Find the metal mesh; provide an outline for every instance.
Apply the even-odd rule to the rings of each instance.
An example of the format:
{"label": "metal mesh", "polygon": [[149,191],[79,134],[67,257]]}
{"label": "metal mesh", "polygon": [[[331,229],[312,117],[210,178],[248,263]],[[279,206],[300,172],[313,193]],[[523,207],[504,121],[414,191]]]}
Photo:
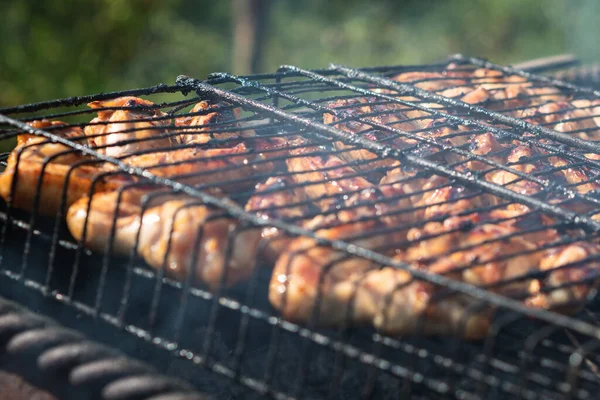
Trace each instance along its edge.
{"label": "metal mesh", "polygon": [[[599,107],[597,91],[475,59],[458,56],[437,65],[352,69],[340,66],[310,71],[287,65],[274,74],[239,77],[220,72],[202,81],[182,76],[173,85],[47,102],[0,110],[2,137],[8,140],[25,131],[45,139],[25,143],[7,159],[7,170],[24,171],[8,183],[2,231],[2,273],[8,286],[23,286],[161,347],[186,363],[190,380],[201,383],[200,365],[258,392],[278,398],[396,398],[400,394],[426,398],[593,398],[599,384],[595,348],[600,336],[594,303],[598,278],[598,233]],[[123,96],[140,96],[155,103],[109,101]],[[65,121],[66,126],[31,123],[43,119]],[[133,119],[110,120],[120,110]]]}

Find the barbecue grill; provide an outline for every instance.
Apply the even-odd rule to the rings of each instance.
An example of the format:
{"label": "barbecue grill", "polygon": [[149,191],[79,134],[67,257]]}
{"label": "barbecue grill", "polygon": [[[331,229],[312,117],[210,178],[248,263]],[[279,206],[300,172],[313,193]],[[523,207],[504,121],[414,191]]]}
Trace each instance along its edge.
{"label": "barbecue grill", "polygon": [[[42,102],[0,109],[1,137],[10,141],[23,131],[65,146],[67,150],[45,159],[42,168],[51,168],[53,159],[73,153],[83,158],[70,166],[66,179],[72,179],[82,167],[113,166],[93,178],[87,194],[96,195],[106,180],[116,178],[128,181],[118,189],[117,205],[131,188],[154,188],[142,201],[141,208],[147,211],[160,196],[193,199],[186,207],[207,207],[214,212],[207,221],[237,221],[224,235],[224,273],[215,286],[197,280],[191,272],[174,278],[166,263],[152,269],[136,250],[140,235],[128,255],[115,255],[117,212],[110,217],[108,240],[102,252],[88,249],[85,228],[81,238],[74,240],[64,222],[68,206],[66,188],[60,194],[58,212],[49,216],[39,212],[45,207],[41,181],[35,186],[31,213],[19,209],[10,196],[2,210],[0,294],[80,331],[94,341],[103,342],[156,367],[160,373],[185,379],[200,392],[220,398],[324,398],[591,399],[600,390],[600,358],[595,351],[600,343],[599,308],[595,297],[598,267],[557,287],[549,284],[540,291],[550,294],[573,286],[587,289],[585,295],[563,306],[577,313],[527,306],[519,294],[502,291],[501,287],[545,276],[539,271],[499,281],[488,287],[473,285],[448,275],[416,269],[395,257],[396,241],[373,247],[360,245],[360,240],[379,236],[393,238],[399,231],[422,226],[436,219],[380,227],[352,237],[327,239],[298,221],[326,214],[302,202],[293,206],[306,206],[301,217],[266,219],[244,208],[256,184],[273,176],[284,180],[295,174],[277,166],[292,157],[268,148],[255,158],[260,141],[303,139],[292,146],[322,158],[367,149],[372,159],[342,164],[369,181],[386,173],[397,160],[413,174],[407,181],[434,175],[444,179],[433,190],[460,186],[459,194],[439,204],[445,205],[487,194],[496,202],[475,210],[482,213],[515,204],[528,207],[527,226],[516,233],[490,241],[511,240],[556,228],[561,239],[544,245],[548,251],[576,243],[597,241],[600,224],[595,218],[599,201],[596,191],[578,192],[574,183],[554,181],[553,173],[580,168],[587,173],[583,184],[597,182],[599,145],[577,134],[593,135],[599,127],[559,132],[548,125],[532,123],[518,116],[519,107],[506,108],[501,101],[472,104],[419,87],[419,81],[398,82],[390,78],[404,72],[445,72],[449,66],[465,72],[484,67],[501,75],[525,78],[534,88],[551,88],[576,100],[596,100],[600,94],[589,74],[584,86],[458,54],[437,64],[355,69],[337,65],[316,71],[283,65],[276,73],[247,76],[215,73],[202,80],[180,75],[175,84]],[[335,326],[327,326],[327,315],[321,308],[328,294],[318,290],[306,322],[284,317],[267,297],[273,267],[265,255],[268,239],[258,243],[252,276],[233,285],[226,285],[229,263],[244,232],[271,227],[291,238],[314,238],[314,246],[333,249],[342,257],[324,268],[324,272],[345,260],[368,260],[373,270],[386,266],[409,273],[412,281],[436,287],[435,304],[452,301],[454,295],[468,300],[453,335],[432,336],[426,333],[426,317],[422,315],[411,334],[390,335],[377,327],[352,325],[353,309],[349,304]],[[44,118],[65,121],[69,126],[90,127],[97,110],[87,108],[86,103],[109,100],[124,96],[139,96],[154,102],[164,115],[148,115],[147,121],[163,121],[172,128],[174,119],[207,115],[213,110],[189,111],[199,101],[222,105],[224,111],[243,110],[238,118],[255,136],[221,139],[241,129],[227,116],[210,121],[203,131],[220,144],[247,144],[243,153],[214,156],[215,164],[182,176],[160,174],[160,165],[139,166],[106,154],[112,145],[87,147],[80,138],[62,137],[51,128],[38,128],[26,123]],[[454,128],[456,137],[490,134],[498,141],[545,149],[540,159],[555,157],[565,160],[564,166],[528,173],[518,168],[533,161],[524,158],[508,166],[472,151],[469,145],[458,145],[405,128],[401,121],[384,122],[390,105],[423,113],[422,118],[439,120],[428,129]],[[492,171],[505,171],[544,189],[530,196],[483,178]],[[485,336],[474,341],[460,336],[472,318],[491,312],[494,316]],[[98,398],[150,398],[152,394],[129,393],[124,384],[110,390],[87,393]],[[334,101],[365,98],[382,108],[373,112],[350,107],[333,108]],[[376,206],[363,198],[362,204],[337,206],[330,214],[357,209],[353,223],[363,221],[359,208]],[[597,253],[559,269],[576,272],[599,261]],[[256,172],[240,177],[226,173],[243,167],[226,163],[235,156],[246,157],[243,166]],[[151,149],[135,155],[176,152],[190,147],[182,144],[164,149]],[[580,121],[565,110],[554,111],[559,122]],[[187,241],[200,248],[204,233],[201,226]],[[367,126],[360,136],[342,128],[342,124]],[[43,346],[32,352],[39,365],[49,350]],[[465,171],[464,166],[475,161],[484,166],[479,173]],[[498,259],[523,256],[528,251],[497,255]],[[395,138],[411,139],[411,147],[399,147]],[[586,205],[584,212],[569,208],[572,202]],[[573,71],[559,78],[581,81]],[[324,123],[324,115],[334,116],[336,123]],[[440,156],[452,156],[452,162],[440,162]],[[199,178],[213,175],[225,178],[208,180]],[[165,130],[163,137],[182,133]],[[395,214],[416,212],[396,208]],[[83,385],[69,377],[69,385]],[[464,269],[477,267],[476,259]],[[18,350],[8,355],[20,359]],[[545,226],[534,221],[550,220]],[[106,110],[128,108],[109,106]]]}

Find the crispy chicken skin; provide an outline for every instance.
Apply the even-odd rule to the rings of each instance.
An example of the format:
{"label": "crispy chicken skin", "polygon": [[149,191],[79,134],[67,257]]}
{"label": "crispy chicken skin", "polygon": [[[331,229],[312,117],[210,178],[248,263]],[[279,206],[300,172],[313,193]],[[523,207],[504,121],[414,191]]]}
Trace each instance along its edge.
{"label": "crispy chicken skin", "polygon": [[[92,147],[96,148],[97,152],[104,155],[117,158],[143,150],[155,148],[168,147],[172,145],[172,138],[159,136],[166,133],[165,127],[171,123],[168,119],[155,119],[166,116],[152,102],[135,97],[128,96],[109,100],[92,102],[87,105],[94,109],[98,109],[98,114],[84,130]],[[126,141],[135,141],[130,143]]]}
{"label": "crispy chicken skin", "polygon": [[[90,249],[100,252],[104,252],[112,236],[112,254],[128,255],[134,250],[154,269],[165,269],[168,276],[184,280],[190,272],[197,282],[206,284],[213,290],[219,287],[223,279],[225,286],[231,286],[250,277],[255,266],[257,249],[261,236],[259,229],[236,229],[240,224],[221,211],[201,204],[197,199],[154,189],[131,188],[123,191],[120,199],[117,191],[96,194],[90,199],[84,196],[68,209],[67,224],[72,235],[79,240],[83,237],[84,227],[86,232],[84,244]],[[142,198],[149,194],[149,201],[142,208]]]}
{"label": "crispy chicken skin", "polygon": [[[220,189],[228,193],[237,190],[250,190],[260,180],[262,175],[267,175],[278,168],[277,157],[287,154],[290,144],[287,138],[281,137],[259,138],[254,131],[239,124],[236,119],[240,112],[239,109],[228,109],[226,104],[213,104],[203,101],[195,105],[191,112],[215,110],[206,114],[177,118],[176,125],[178,134],[174,140],[178,146],[144,153],[125,156],[122,161],[133,166],[142,167],[155,175],[175,179],[179,182],[195,186],[219,184]],[[221,133],[212,132],[209,125],[223,122],[228,129]]]}
{"label": "crispy chicken skin", "polygon": [[286,161],[288,170],[292,175],[292,179],[301,186],[307,197],[311,199],[320,210],[325,211],[334,209],[339,202],[341,197],[374,186],[339,157],[337,153],[321,155],[318,148],[308,146],[291,150],[291,155]]}
{"label": "crispy chicken skin", "polygon": [[255,184],[251,178],[252,176],[269,171],[273,167],[266,159],[242,142],[234,146],[222,148],[184,148],[168,151],[164,151],[128,157],[124,161],[128,164],[143,168],[155,175],[170,178],[189,185],[207,185],[219,183],[222,189],[228,191],[239,189],[249,189]]}
{"label": "crispy chicken skin", "polygon": [[[210,124],[215,123],[222,123],[228,121],[234,123],[240,116],[240,110],[236,108],[234,109],[229,109],[227,103],[215,104],[205,100],[199,102],[190,110],[188,115],[176,119],[177,132],[181,132],[176,139],[177,144],[205,144],[215,139],[224,141],[233,140],[245,135],[242,132],[242,136],[239,131],[210,132]],[[252,136],[254,131],[247,131]]]}
{"label": "crispy chicken skin", "polygon": [[[10,197],[12,207],[33,211],[36,192],[39,198],[36,212],[42,215],[51,216],[56,214],[62,205],[67,207],[75,201],[88,193],[92,185],[93,179],[103,173],[97,163],[93,163],[74,166],[78,162],[88,160],[88,158],[64,145],[52,142],[44,137],[26,134],[22,134],[17,136],[17,145],[8,158],[6,168],[0,175],[0,196],[7,201]],[[78,142],[84,137],[83,132],[79,127],[71,127],[59,128],[67,125],[60,121],[38,120],[28,124],[33,127],[39,129],[49,129],[52,133]],[[121,175],[111,175],[99,181],[94,187],[95,191],[114,189],[131,180]],[[62,197],[66,185],[66,203],[62,204]],[[14,193],[12,190],[13,182],[16,178]],[[42,180],[39,192],[37,188]]]}
{"label": "crispy chicken skin", "polygon": [[[311,199],[316,208],[328,217],[314,219],[309,225],[314,229],[321,228],[326,222],[321,220],[333,218],[341,224],[355,221],[359,218],[365,218],[378,219],[383,225],[399,227],[412,220],[411,204],[409,197],[411,188],[405,185],[376,185],[358,174],[356,169],[352,168],[334,153],[326,155],[314,155],[309,147],[292,151],[292,157],[287,159],[287,166],[297,184],[302,187],[307,198]],[[390,234],[390,239],[403,237],[403,233],[401,231]]]}
{"label": "crispy chicken skin", "polygon": [[[296,239],[277,262],[271,282],[270,301],[286,318],[299,323],[312,322],[317,314],[319,326],[359,325],[370,324],[385,334],[396,335],[424,334],[429,335],[453,335],[473,340],[485,337],[492,322],[493,307],[479,304],[476,299],[456,294],[439,297],[442,289],[432,284],[414,279],[409,270],[420,270],[438,274],[508,296],[520,298],[529,306],[575,312],[598,280],[598,266],[594,260],[581,265],[586,258],[591,261],[600,249],[597,244],[579,243],[539,251],[540,244],[557,240],[557,233],[550,229],[543,231],[537,236],[519,235],[521,227],[482,221],[482,214],[473,214],[465,217],[449,217],[442,223],[432,222],[425,225],[424,229],[415,229],[409,232],[410,243],[405,252],[399,252],[395,259],[408,265],[408,271],[384,267],[359,257],[347,258],[341,253],[307,238]],[[328,230],[319,234],[321,238],[346,240],[344,234]],[[466,232],[460,229],[460,225],[474,221],[479,224]],[[349,241],[371,249],[373,244],[367,240]],[[351,231],[373,229],[365,225]],[[569,286],[569,282],[583,282]]]}
{"label": "crispy chicken skin", "polygon": [[[265,182],[256,184],[255,193],[248,201],[245,207],[245,210],[258,216],[265,220],[277,220],[299,225],[304,225],[312,214],[306,196],[301,189],[294,187],[295,181],[288,175],[281,177],[270,177]],[[261,234],[263,243],[265,256],[270,262],[274,262],[277,258],[288,246],[292,239],[289,235],[275,227],[264,227]]]}
{"label": "crispy chicken skin", "polygon": [[[348,131],[374,141],[385,142],[396,135],[392,132],[374,128],[367,123],[358,122],[355,118],[360,118],[366,121],[385,125],[399,130],[412,131],[416,129],[415,125],[408,121],[406,117],[400,112],[407,107],[392,103],[372,105],[380,101],[378,98],[359,98],[338,100],[330,105],[331,109],[335,110],[340,116],[328,113],[324,115],[324,123],[341,130]],[[339,151],[339,157],[348,162],[357,162],[357,168],[365,172],[371,172],[373,169],[390,165],[390,160],[381,160],[376,154],[363,149],[356,149],[341,142],[335,142],[335,146]],[[415,142],[408,139],[403,147]],[[346,122],[337,122],[344,119]]]}

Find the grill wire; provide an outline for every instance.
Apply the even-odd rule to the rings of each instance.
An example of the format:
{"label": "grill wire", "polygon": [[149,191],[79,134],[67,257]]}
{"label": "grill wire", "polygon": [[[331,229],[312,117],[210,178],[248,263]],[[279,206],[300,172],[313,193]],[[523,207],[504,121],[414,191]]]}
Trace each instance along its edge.
{"label": "grill wire", "polygon": [[[223,236],[225,265],[236,256],[237,238],[260,227],[272,227],[298,238],[317,238],[315,231],[300,224],[311,218],[349,212],[349,223],[372,228],[349,237],[318,241],[356,259],[411,272],[412,279],[441,288],[433,302],[443,303],[457,293],[471,299],[460,324],[494,307],[494,320],[484,340],[468,341],[455,337],[425,335],[424,319],[417,321],[414,334],[386,335],[373,329],[348,326],[353,311],[348,311],[336,329],[318,324],[331,316],[312,311],[307,323],[283,320],[266,298],[273,265],[265,260],[264,252],[254,252],[255,272],[233,287],[219,285],[224,277],[212,289],[187,273],[175,280],[164,268],[150,269],[133,250],[115,257],[114,231],[109,231],[109,244],[103,252],[87,250],[82,240],[73,239],[64,223],[66,191],[58,191],[53,200],[59,204],[58,216],[43,216],[39,211],[47,205],[38,185],[33,195],[34,212],[26,213],[13,206],[9,198],[2,214],[2,291],[29,289],[28,296],[42,303],[54,299],[68,310],[85,315],[174,355],[166,370],[193,382],[202,390],[235,397],[226,381],[234,380],[258,396],[266,394],[275,398],[459,398],[463,399],[494,398],[593,398],[600,384],[599,359],[595,352],[600,335],[594,289],[571,305],[583,308],[572,316],[525,306],[520,293],[502,292],[503,286],[540,278],[540,271],[495,282],[487,288],[479,288],[446,276],[415,269],[394,256],[407,242],[394,239],[409,228],[423,229],[427,223],[446,220],[444,215],[392,225],[368,224],[381,218],[410,215],[415,208],[398,208],[373,216],[363,210],[386,203],[399,203],[415,194],[378,198],[375,190],[359,204],[348,204],[333,193],[324,198],[298,201],[294,206],[303,210],[299,216],[265,220],[243,206],[254,193],[254,185],[274,176],[302,190],[325,182],[319,181],[300,183],[293,178],[303,173],[281,166],[295,157],[272,145],[283,139],[287,146],[315,159],[335,157],[339,162],[316,170],[326,176],[346,167],[342,180],[358,178],[375,183],[398,160],[411,174],[399,182],[418,185],[429,176],[438,176],[437,186],[420,189],[425,193],[460,187],[450,198],[436,205],[450,207],[460,201],[488,196],[495,202],[468,208],[463,213],[485,214],[517,204],[528,206],[526,226],[502,238],[491,238],[491,244],[557,229],[559,239],[542,246],[559,249],[570,244],[598,242],[598,192],[577,190],[581,185],[595,185],[599,168],[600,145],[578,137],[596,138],[600,129],[591,121],[598,117],[591,105],[586,116],[574,116],[568,106],[545,113],[552,122],[537,124],[526,122],[527,106],[506,106],[504,100],[492,100],[476,105],[419,88],[419,81],[398,82],[388,79],[402,72],[437,73],[451,65],[468,72],[484,67],[507,76],[521,76],[535,88],[552,88],[572,100],[597,100],[598,91],[459,55],[446,63],[408,67],[383,67],[357,70],[339,66],[311,71],[286,65],[276,73],[242,77],[221,73],[202,81],[182,76],[172,85],[38,103],[0,110],[1,138],[12,139],[23,130],[68,147],[42,164],[50,170],[60,156],[76,155],[79,160],[68,168],[72,180],[82,168],[111,164],[116,167],[95,177],[88,194],[102,191],[103,177],[122,179],[121,199],[128,190],[154,188],[142,203],[142,210],[164,197],[194,199],[176,211],[207,206],[213,211],[207,223],[229,221]],[[213,109],[190,113],[190,107],[203,100],[221,104],[222,119],[211,120],[202,133],[211,135],[211,141],[137,151],[134,156],[142,157],[196,149],[200,164],[204,150],[214,156],[199,169],[186,169],[190,159],[165,167],[158,158],[143,168],[106,154],[115,146],[84,146],[83,137],[67,138],[24,124],[42,118],[65,121],[72,127],[88,127],[98,111],[84,104],[128,95],[152,100],[166,114],[145,119],[165,122],[159,129],[164,138],[187,133],[172,125],[175,118],[208,115]],[[488,154],[476,155],[467,136],[483,138],[487,134],[500,141],[544,150],[506,165]],[[560,269],[575,272],[591,265],[589,274],[568,281],[565,286],[592,287],[597,278],[597,254],[593,253]],[[539,192],[531,196],[485,179],[486,174],[500,171],[513,173],[523,185],[537,185]],[[558,173],[574,170],[585,172],[582,182],[556,181]],[[251,136],[228,117],[236,106],[244,110],[237,120],[257,133]],[[563,165],[526,171],[527,164],[547,165],[552,157],[564,160]],[[412,118],[389,120],[390,111],[421,111]],[[347,161],[356,150],[368,150],[372,159]],[[353,101],[367,97],[376,109],[360,110]],[[518,98],[544,104],[554,93]],[[374,247],[355,245],[354,241],[387,238]],[[200,245],[204,233],[201,227],[186,240]],[[208,382],[202,369],[207,369],[226,380]],[[514,259],[527,251],[498,254],[498,259]],[[493,224],[525,218],[507,216],[492,220]],[[418,128],[420,121],[436,119],[430,127]],[[335,123],[323,124],[323,115],[334,115]],[[318,204],[335,203],[334,209],[320,210]],[[569,130],[568,121],[589,124]],[[237,146],[236,152],[218,152],[219,148]],[[466,166],[476,162],[482,167],[475,173]],[[449,137],[434,136],[446,127]],[[347,127],[363,129],[358,135],[348,131]],[[566,287],[545,287],[549,293]],[[262,240],[258,248],[265,249],[270,243]],[[361,187],[344,195],[359,195]],[[243,139],[226,137],[241,132]],[[477,259],[464,270],[476,267]]]}

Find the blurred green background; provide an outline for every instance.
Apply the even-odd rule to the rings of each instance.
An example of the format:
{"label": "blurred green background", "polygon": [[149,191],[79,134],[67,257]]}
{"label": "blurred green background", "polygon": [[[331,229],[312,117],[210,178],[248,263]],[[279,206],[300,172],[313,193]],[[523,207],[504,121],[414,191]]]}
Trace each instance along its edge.
{"label": "blurred green background", "polygon": [[[484,57],[505,64],[569,51],[587,61],[600,61],[600,50],[596,42],[599,32],[600,1],[592,0],[413,0],[379,1],[335,0],[330,1],[254,0],[197,1],[191,0],[72,0],[16,1],[0,0],[0,107],[70,96],[174,82],[176,75],[183,74],[204,78],[208,72],[221,71],[241,73],[274,71],[280,64],[295,64],[306,68],[326,66],[332,62],[356,66],[431,62],[457,52]],[[260,2],[268,12],[259,13],[258,31],[264,36],[254,64],[248,62],[247,50],[249,37],[243,14]]]}

